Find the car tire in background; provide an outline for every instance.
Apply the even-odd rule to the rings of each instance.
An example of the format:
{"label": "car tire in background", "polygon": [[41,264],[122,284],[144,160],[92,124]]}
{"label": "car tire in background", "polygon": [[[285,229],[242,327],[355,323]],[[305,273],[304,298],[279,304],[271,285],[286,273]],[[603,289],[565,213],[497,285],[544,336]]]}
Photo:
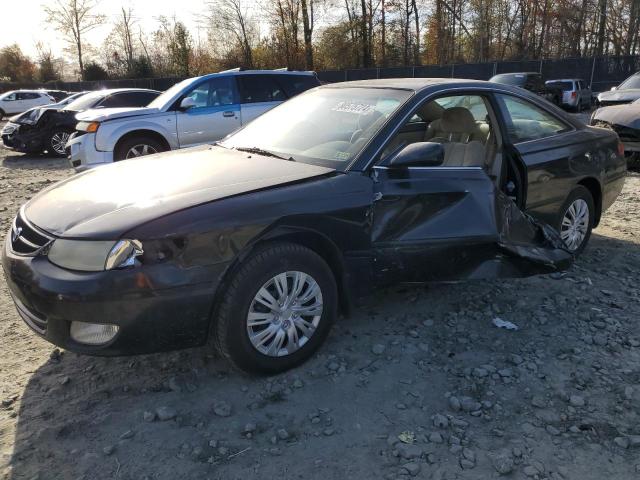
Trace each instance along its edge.
{"label": "car tire in background", "polygon": [[66,144],[69,138],[73,132],[69,130],[62,129],[60,130],[54,130],[49,138],[46,149],[50,155],[58,157],[67,157]]}
{"label": "car tire in background", "polygon": [[2,120],[6,114],[1,108],[0,110],[0,121],[2,121]]}
{"label": "car tire in background", "polygon": [[212,339],[220,354],[245,372],[273,374],[284,371],[300,364],[313,354],[326,338],[337,315],[337,285],[332,271],[324,260],[315,252],[300,245],[289,243],[271,243],[257,249],[233,272],[214,315],[212,326]]}
{"label": "car tire in background", "polygon": [[155,138],[148,136],[132,136],[119,142],[114,151],[114,161],[125,160],[162,152],[168,149],[159,141]]}
{"label": "car tire in background", "polygon": [[594,223],[595,215],[595,206],[593,197],[588,189],[582,185],[578,185],[573,189],[560,210],[557,226],[560,235],[569,249],[577,256],[585,249],[590,238]]}

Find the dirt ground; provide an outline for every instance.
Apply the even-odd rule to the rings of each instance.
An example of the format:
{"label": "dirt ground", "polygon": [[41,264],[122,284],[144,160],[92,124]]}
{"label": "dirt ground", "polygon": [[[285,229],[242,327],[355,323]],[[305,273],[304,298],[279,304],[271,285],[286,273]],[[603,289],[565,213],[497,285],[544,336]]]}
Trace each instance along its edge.
{"label": "dirt ground", "polygon": [[[3,280],[0,285],[0,479],[266,479],[283,478],[362,479],[385,478],[460,479],[511,478],[596,480],[640,478],[640,174],[631,173],[621,197],[602,219],[587,250],[567,274],[524,279],[388,289],[371,298],[353,317],[339,320],[322,351],[300,368],[274,378],[252,377],[236,373],[205,348],[165,354],[113,359],[95,358],[60,352],[31,332],[16,313]],[[23,156],[0,149],[0,229],[5,232],[20,205],[47,185],[72,174],[65,161]],[[496,317],[518,324],[518,331],[500,330],[491,324]]]}

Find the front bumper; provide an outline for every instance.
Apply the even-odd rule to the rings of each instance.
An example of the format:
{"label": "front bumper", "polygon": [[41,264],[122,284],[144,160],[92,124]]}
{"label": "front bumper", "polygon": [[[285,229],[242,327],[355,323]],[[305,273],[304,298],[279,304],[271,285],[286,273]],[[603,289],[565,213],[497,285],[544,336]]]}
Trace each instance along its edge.
{"label": "front bumper", "polygon": [[[111,356],[149,353],[198,346],[206,342],[215,290],[227,264],[208,266],[209,272],[198,272],[198,278],[209,277],[213,281],[185,284],[184,276],[172,275],[173,267],[161,264],[136,268],[103,272],[74,272],[55,266],[43,255],[29,257],[13,254],[8,238],[3,248],[2,265],[9,288],[19,314],[31,329],[46,340],[62,348],[84,354]],[[107,344],[95,346],[78,343],[70,337],[71,321],[119,325],[118,334]],[[174,278],[179,278],[178,286],[169,286]]]}
{"label": "front bumper", "polygon": [[37,135],[20,135],[20,124],[7,123],[0,134],[0,137],[5,148],[19,152],[28,153],[40,152],[43,148],[42,141]]}
{"label": "front bumper", "polygon": [[95,133],[87,133],[80,135],[76,132],[70,138],[66,146],[69,153],[69,160],[70,166],[79,172],[105,164],[113,163],[113,152],[103,152],[96,149],[95,144]]}

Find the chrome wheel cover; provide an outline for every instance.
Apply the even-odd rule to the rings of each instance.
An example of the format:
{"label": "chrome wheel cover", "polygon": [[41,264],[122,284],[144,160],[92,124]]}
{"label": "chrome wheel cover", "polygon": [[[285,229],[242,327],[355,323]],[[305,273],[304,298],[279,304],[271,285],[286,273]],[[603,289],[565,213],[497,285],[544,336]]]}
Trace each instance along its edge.
{"label": "chrome wheel cover", "polygon": [[590,215],[588,204],[584,199],[576,199],[568,208],[565,213],[562,220],[560,234],[562,239],[570,251],[577,251],[582,244],[587,234],[588,230]]}
{"label": "chrome wheel cover", "polygon": [[136,145],[129,149],[125,157],[127,159],[139,157],[152,154],[158,153],[158,151],[152,146],[145,144]]}
{"label": "chrome wheel cover", "polygon": [[69,139],[70,135],[68,132],[57,132],[52,136],[51,141],[51,147],[57,154],[62,155],[66,155],[66,144]]}
{"label": "chrome wheel cover", "polygon": [[321,319],[323,311],[322,294],[320,287],[313,277],[300,271],[287,271],[274,276],[263,285],[256,293],[249,307],[246,322],[247,332],[251,343],[256,350],[265,355],[273,357],[279,357],[290,355],[300,349],[308,342],[315,332]]}

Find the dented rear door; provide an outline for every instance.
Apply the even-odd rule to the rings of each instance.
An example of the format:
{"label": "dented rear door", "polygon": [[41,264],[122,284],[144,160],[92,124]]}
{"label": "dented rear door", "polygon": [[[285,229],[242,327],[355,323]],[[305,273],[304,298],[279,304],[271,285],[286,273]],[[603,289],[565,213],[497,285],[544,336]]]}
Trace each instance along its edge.
{"label": "dented rear door", "polygon": [[552,229],[539,224],[521,210],[497,188],[481,167],[413,167],[400,169],[377,166],[374,170],[374,203],[372,211],[372,243],[379,282],[383,284],[401,281],[416,282],[523,276],[566,269],[571,263],[572,258]]}

